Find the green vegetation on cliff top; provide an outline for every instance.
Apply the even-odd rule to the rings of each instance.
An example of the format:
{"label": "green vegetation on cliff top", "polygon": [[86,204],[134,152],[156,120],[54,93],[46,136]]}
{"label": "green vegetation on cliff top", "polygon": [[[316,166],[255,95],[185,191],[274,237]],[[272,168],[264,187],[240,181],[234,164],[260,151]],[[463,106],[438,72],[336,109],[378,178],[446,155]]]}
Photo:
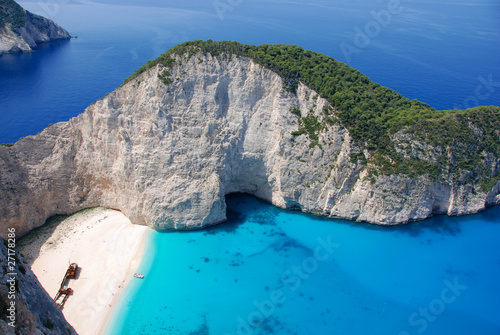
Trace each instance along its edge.
{"label": "green vegetation on cliff top", "polygon": [[[171,56],[175,54],[193,56],[200,52],[214,56],[230,54],[251,58],[257,63],[281,76],[285,81],[287,90],[294,93],[300,81],[317,92],[332,105],[341,124],[348,129],[355,142],[359,147],[359,152],[352,155],[353,161],[370,164],[372,173],[396,174],[403,173],[410,176],[427,175],[434,179],[449,178],[456,179],[460,177],[464,183],[479,183],[484,190],[492,187],[499,178],[498,173],[483,160],[490,154],[500,159],[500,108],[493,106],[463,110],[439,111],[417,100],[410,100],[390,89],[373,82],[360,72],[328,56],[291,45],[244,45],[236,42],[207,40],[186,42],[171,49],[156,59],[139,68],[125,83],[132,80],[145,71],[159,64],[170,70],[176,63]],[[304,125],[294,135],[305,133],[309,123],[314,131],[309,133],[312,147],[318,143],[314,132],[327,128],[331,116],[325,111],[324,124],[320,126],[317,119],[309,120],[313,116],[299,117],[299,122]],[[411,144],[415,141],[442,150],[438,158],[423,157],[430,153],[421,152],[417,155]],[[392,136],[403,129],[407,135],[407,143],[395,142]],[[362,152],[364,148],[370,153],[366,158]],[[462,179],[465,171],[468,179]]]}
{"label": "green vegetation on cliff top", "polygon": [[12,0],[0,0],[0,28],[3,28],[6,24],[10,24],[12,29],[23,27],[26,23],[26,12],[19,4]]}

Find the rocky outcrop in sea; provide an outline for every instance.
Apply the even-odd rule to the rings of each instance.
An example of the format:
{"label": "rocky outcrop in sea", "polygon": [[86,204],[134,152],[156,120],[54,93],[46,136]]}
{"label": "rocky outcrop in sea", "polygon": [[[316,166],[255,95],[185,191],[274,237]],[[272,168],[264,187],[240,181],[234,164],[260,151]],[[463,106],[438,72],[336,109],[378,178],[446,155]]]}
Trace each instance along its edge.
{"label": "rocky outcrop in sea", "polygon": [[71,38],[70,34],[64,29],[51,20],[32,13],[23,9],[13,1],[9,0],[4,4],[0,4],[0,17],[2,17],[0,28],[0,55],[5,53],[26,52],[30,52],[37,48],[40,43]]}

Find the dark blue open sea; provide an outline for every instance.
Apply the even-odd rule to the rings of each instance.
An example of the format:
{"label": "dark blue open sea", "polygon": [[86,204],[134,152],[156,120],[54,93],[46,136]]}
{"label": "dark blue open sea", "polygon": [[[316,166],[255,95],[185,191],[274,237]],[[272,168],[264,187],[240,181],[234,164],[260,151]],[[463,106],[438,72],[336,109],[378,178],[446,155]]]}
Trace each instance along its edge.
{"label": "dark blue open sea", "polygon": [[[460,218],[437,217],[424,222],[396,228],[375,227],[282,211],[248,196],[228,197],[230,222],[208,230],[185,233],[150,233],[146,256],[139,270],[147,276],[143,281],[135,280],[125,291],[108,327],[107,334],[299,334],[396,334],[500,334],[500,208],[494,208],[477,215]],[[28,10],[51,18],[79,38],[44,45],[34,53],[0,56],[0,143],[14,142],[24,136],[35,134],[50,124],[67,120],[81,113],[89,104],[115,89],[137,68],[177,44],[193,39],[234,40],[250,44],[275,43],[295,44],[328,55],[361,71],[374,81],[439,109],[467,108],[482,105],[500,105],[500,4],[498,0],[309,0],[218,0],[168,1],[96,0],[92,2],[72,0],[20,2]]]}

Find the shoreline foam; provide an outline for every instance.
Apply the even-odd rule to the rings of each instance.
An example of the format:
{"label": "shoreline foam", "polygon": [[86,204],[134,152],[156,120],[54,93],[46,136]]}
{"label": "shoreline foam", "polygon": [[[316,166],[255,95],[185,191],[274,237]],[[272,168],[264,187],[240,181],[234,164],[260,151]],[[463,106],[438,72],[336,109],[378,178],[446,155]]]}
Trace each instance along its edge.
{"label": "shoreline foam", "polygon": [[70,262],[77,262],[80,268],[76,280],[70,280],[69,285],[74,291],[67,301],[62,311],[67,320],[80,335],[101,334],[105,329],[119,296],[130,281],[135,270],[140,264],[144,252],[146,232],[150,229],[145,226],[134,225],[120,212],[102,208],[97,208],[80,212],[65,218],[55,218],[56,222],[49,222],[46,227],[33,232],[22,238],[19,244],[19,250],[27,259],[33,271],[48,294],[54,298]]}

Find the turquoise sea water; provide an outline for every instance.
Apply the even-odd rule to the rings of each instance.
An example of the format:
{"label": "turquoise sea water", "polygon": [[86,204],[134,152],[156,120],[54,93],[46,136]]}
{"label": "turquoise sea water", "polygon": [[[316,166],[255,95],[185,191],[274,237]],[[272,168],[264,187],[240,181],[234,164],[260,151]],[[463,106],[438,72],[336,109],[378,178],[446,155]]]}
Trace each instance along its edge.
{"label": "turquoise sea water", "polygon": [[500,243],[500,208],[494,208],[480,214],[466,217],[436,217],[424,222],[398,227],[379,227],[340,220],[325,219],[303,214],[281,210],[248,195],[228,196],[229,222],[206,230],[191,232],[150,232],[146,258],[139,269],[146,278],[134,280],[123,296],[108,328],[107,334],[343,334],[392,334],[397,335],[420,334],[500,334]]}

